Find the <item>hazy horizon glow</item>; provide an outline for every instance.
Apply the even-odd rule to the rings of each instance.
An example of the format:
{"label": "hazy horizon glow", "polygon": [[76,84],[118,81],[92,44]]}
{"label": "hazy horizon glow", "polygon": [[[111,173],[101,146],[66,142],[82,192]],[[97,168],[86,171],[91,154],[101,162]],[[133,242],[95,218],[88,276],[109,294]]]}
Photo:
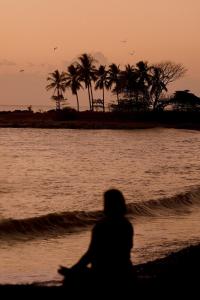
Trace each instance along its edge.
{"label": "hazy horizon glow", "polygon": [[[1,23],[0,31],[1,41],[0,66],[0,104],[42,104],[46,105],[50,104],[50,93],[45,92],[46,78],[48,73],[58,68],[62,70],[79,55],[84,52],[95,54],[101,63],[110,63],[114,62],[122,66],[127,63],[134,64],[140,60],[144,60],[151,63],[169,60],[183,64],[188,70],[186,76],[171,86],[170,91],[172,92],[177,89],[188,89],[200,96],[199,76],[200,72],[199,59],[200,47],[199,34],[200,22],[199,18],[200,4],[199,0],[172,0],[164,1],[154,0],[150,1],[144,0],[139,1],[127,0],[122,1],[116,0],[103,1],[89,0],[60,0],[56,2],[52,0],[1,0],[1,9],[0,13]],[[82,93],[82,105],[87,105],[86,95]],[[68,91],[67,98],[76,101]],[[24,69],[23,74],[18,71]],[[134,50],[134,55],[129,54]],[[56,51],[52,49],[58,47]]]}

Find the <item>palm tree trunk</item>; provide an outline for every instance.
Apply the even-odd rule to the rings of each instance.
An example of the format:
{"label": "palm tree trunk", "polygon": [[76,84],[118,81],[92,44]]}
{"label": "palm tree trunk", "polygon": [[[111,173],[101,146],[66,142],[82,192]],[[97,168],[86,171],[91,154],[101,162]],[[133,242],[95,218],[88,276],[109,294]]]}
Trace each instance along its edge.
{"label": "palm tree trunk", "polygon": [[157,105],[159,98],[159,94],[157,91],[155,94],[155,98],[153,106],[153,111],[155,111],[157,107]]}
{"label": "palm tree trunk", "polygon": [[145,90],[145,95],[144,99],[145,97],[144,102],[147,104],[145,105],[149,107],[150,103],[150,95],[149,90],[147,87]]}
{"label": "palm tree trunk", "polygon": [[93,95],[92,86],[90,82],[90,86],[91,98],[92,106],[92,110],[93,112],[93,108],[94,100]]}
{"label": "palm tree trunk", "polygon": [[104,85],[102,90],[103,94],[103,112],[105,112],[105,108],[104,99],[105,90],[104,92]]}
{"label": "palm tree trunk", "polygon": [[91,98],[90,93],[89,84],[87,88],[88,88],[88,94],[89,100],[90,112],[92,110],[91,103]]}
{"label": "palm tree trunk", "polygon": [[56,110],[59,110],[60,112],[60,96],[59,89],[57,89],[57,95],[56,106]]}
{"label": "palm tree trunk", "polygon": [[77,106],[77,110],[79,113],[79,104],[78,93],[76,92]]}
{"label": "palm tree trunk", "polygon": [[56,111],[59,111],[60,109],[60,104],[57,98],[56,103]]}
{"label": "palm tree trunk", "polygon": [[119,106],[119,94],[117,90],[116,95],[117,93],[117,102]]}

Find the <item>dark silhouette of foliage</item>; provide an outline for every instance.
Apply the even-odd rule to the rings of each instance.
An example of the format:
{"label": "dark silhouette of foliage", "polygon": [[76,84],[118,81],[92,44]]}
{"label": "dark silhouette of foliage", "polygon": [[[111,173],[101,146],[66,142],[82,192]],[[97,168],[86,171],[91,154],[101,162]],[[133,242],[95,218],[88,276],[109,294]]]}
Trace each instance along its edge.
{"label": "dark silhouette of foliage", "polygon": [[135,70],[134,66],[132,66],[128,64],[128,65],[125,66],[125,70],[123,72],[122,70],[120,76],[121,86],[121,90],[125,96],[126,97],[127,97],[130,99],[134,97],[135,93],[137,90],[138,89],[137,84],[137,74],[135,71]]}
{"label": "dark silhouette of foliage", "polygon": [[87,88],[88,92],[88,96],[90,108],[91,111],[93,111],[93,100],[94,100],[92,88],[92,81],[95,81],[96,79],[96,68],[94,64],[96,61],[91,55],[84,53],[78,58],[79,62],[77,64],[77,70],[80,77],[80,81],[84,82],[85,84],[85,88]]}
{"label": "dark silhouette of foliage", "polygon": [[173,82],[178,79],[185,75],[186,71],[187,71],[185,67],[182,64],[178,63],[179,64],[169,61],[165,61],[154,65],[152,66],[157,67],[161,70],[160,77],[160,78],[165,85],[167,85],[172,82]]}
{"label": "dark silhouette of foliage", "polygon": [[65,83],[65,73],[63,72],[61,73],[57,70],[53,71],[55,72],[49,73],[49,75],[46,80],[51,82],[46,86],[47,91],[53,89],[53,94],[51,98],[56,101],[56,110],[60,110],[61,108],[61,102],[65,101],[64,94],[66,88]]}
{"label": "dark silhouette of foliage", "polygon": [[[105,66],[101,65],[100,65],[96,72],[97,79],[96,80],[95,89],[102,89],[102,96],[102,101],[103,111],[105,111],[105,89],[109,89],[108,75],[108,71],[107,71]],[[100,104],[102,103],[99,101],[99,105]],[[98,105],[98,101],[96,101],[97,103]],[[101,99],[96,99],[99,100],[101,100]]]}
{"label": "dark silhouette of foliage", "polygon": [[163,82],[162,77],[162,70],[158,67],[155,66],[151,67],[151,69],[152,74],[151,75],[150,95],[150,99],[153,106],[153,110],[157,110],[158,108],[158,103],[161,95],[163,91],[163,90],[167,92],[167,88],[165,83]]}
{"label": "dark silhouette of foliage", "polygon": [[80,108],[78,94],[78,89],[79,91],[81,87],[82,89],[81,81],[80,83],[80,78],[77,66],[71,64],[67,69],[68,72],[66,73],[65,82],[66,87],[68,87],[70,88],[73,95],[76,95],[77,103],[77,111],[79,111],[79,106]]}
{"label": "dark silhouette of foliage", "polygon": [[151,102],[153,106],[154,111],[155,110],[157,109],[157,105],[159,101],[161,95],[163,91],[167,91],[167,86],[172,82],[180,78],[185,74],[186,70],[183,66],[182,64],[178,64],[170,61],[166,61],[153,65],[151,68],[152,77],[151,88],[150,92]]}
{"label": "dark silhouette of foliage", "polygon": [[170,99],[170,103],[173,106],[174,110],[183,111],[195,111],[200,110],[200,98],[195,95],[188,90],[183,90],[185,91],[177,91],[175,92],[173,97]]}
{"label": "dark silhouette of foliage", "polygon": [[120,80],[120,71],[121,73],[119,66],[113,63],[114,64],[109,65],[108,76],[108,87],[111,89],[113,87],[112,91],[117,97],[117,101],[119,104],[119,94],[121,89]]}
{"label": "dark silhouette of foliage", "polygon": [[[169,105],[175,109],[183,109],[183,106],[173,104],[167,99],[163,100],[163,96],[168,90],[168,85],[172,82],[180,78],[185,74],[186,70],[182,65],[169,61],[167,61],[151,65],[142,60],[133,65],[127,64],[121,71],[120,67],[113,63],[109,65],[108,69],[103,65],[96,66],[97,61],[89,54],[85,53],[78,57],[78,61],[68,67],[66,73],[61,73],[57,70],[50,74],[50,76],[46,79],[52,82],[47,86],[47,90],[54,89],[54,92],[52,97],[56,102],[56,107],[58,111],[60,108],[60,104],[64,99],[64,93],[66,88],[70,88],[73,95],[76,95],[77,103],[77,109],[79,112],[79,103],[78,92],[82,87],[83,82],[88,93],[89,107],[90,111],[99,110],[103,110],[105,113],[105,90],[111,90],[112,93],[116,95],[116,103],[110,105],[111,110],[118,111],[145,111],[152,110],[157,111],[164,110],[165,107]],[[94,99],[93,92],[93,85],[94,84],[95,90],[100,89],[102,90],[102,98]],[[194,104],[193,107],[198,108]]]}
{"label": "dark silhouette of foliage", "polygon": [[149,86],[150,88],[151,82],[151,75],[149,72],[151,67],[149,67],[147,62],[140,61],[136,64],[137,82],[137,98],[139,94],[139,92],[142,96],[143,102],[149,105],[150,103]]}

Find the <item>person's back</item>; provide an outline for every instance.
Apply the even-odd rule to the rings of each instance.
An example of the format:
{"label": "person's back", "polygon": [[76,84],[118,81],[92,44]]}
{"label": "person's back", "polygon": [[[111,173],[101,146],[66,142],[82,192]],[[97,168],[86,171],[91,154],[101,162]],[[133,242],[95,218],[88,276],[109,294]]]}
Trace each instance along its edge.
{"label": "person's back", "polygon": [[107,272],[111,273],[122,272],[127,272],[132,266],[130,258],[130,253],[133,243],[133,229],[131,223],[123,216],[118,217],[106,217],[97,223],[93,230],[91,246],[93,255],[91,259],[92,269],[98,272]]}

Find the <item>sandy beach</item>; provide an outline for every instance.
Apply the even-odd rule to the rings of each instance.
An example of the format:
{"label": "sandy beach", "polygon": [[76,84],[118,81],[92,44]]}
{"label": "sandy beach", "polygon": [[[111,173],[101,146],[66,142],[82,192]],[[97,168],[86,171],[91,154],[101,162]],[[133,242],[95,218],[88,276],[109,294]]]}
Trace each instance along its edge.
{"label": "sandy beach", "polygon": [[[189,292],[191,296],[196,291],[200,281],[199,277],[200,261],[200,245],[191,246],[177,252],[172,253],[168,256],[151,262],[133,266],[136,276],[129,287],[123,285],[119,286],[115,286],[115,288],[110,288],[110,293],[114,295],[120,293],[128,297],[127,293],[131,291],[132,297],[137,296],[137,297],[153,295],[159,295],[160,292],[169,296],[171,293],[179,295],[183,295]],[[79,295],[80,291],[86,296],[90,296],[99,289],[100,294],[104,292],[104,288],[100,282],[95,287],[88,282],[86,285],[77,280],[72,288],[70,284],[63,287],[58,281],[56,285],[53,283],[48,286],[44,284],[16,285],[1,285],[0,288],[1,293],[20,295],[40,295],[52,296],[52,295],[60,297],[63,295],[74,296]]]}

